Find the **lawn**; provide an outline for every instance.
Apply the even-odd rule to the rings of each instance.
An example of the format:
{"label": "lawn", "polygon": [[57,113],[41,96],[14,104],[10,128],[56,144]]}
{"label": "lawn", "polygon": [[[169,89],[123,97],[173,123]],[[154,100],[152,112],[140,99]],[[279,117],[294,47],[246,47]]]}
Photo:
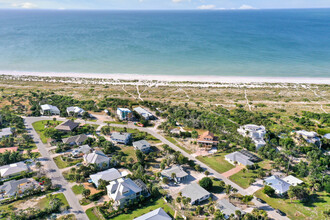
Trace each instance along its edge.
{"label": "lawn", "polygon": [[225,160],[224,155],[228,153],[217,153],[211,156],[207,156],[203,157],[204,156],[198,156],[197,159],[206,164],[215,170],[220,173],[223,173],[235,167],[231,164]]}
{"label": "lawn", "polygon": [[78,194],[82,194],[83,190],[84,190],[84,186],[82,185],[74,185],[72,188],[73,192],[77,195]]}
{"label": "lawn", "polygon": [[[47,207],[49,203],[50,199],[49,197],[45,197],[38,201],[38,204],[36,206],[41,209],[43,209]],[[63,204],[62,207],[64,207],[69,206],[69,205],[63,193],[57,193],[59,194],[54,194],[54,197],[60,199]],[[48,195],[50,195],[49,193]]]}
{"label": "lawn", "polygon": [[134,148],[135,147],[131,147],[125,146],[123,147],[121,147],[121,151],[124,152],[127,156],[127,158],[131,158],[130,157],[134,159],[135,162],[137,162],[136,151]]}
{"label": "lawn", "polygon": [[186,148],[181,146],[175,139],[175,138],[169,136],[165,136],[166,139],[170,142],[186,152],[186,153],[191,154],[192,154],[192,151],[188,150],[190,149],[186,149]]}
{"label": "lawn", "polygon": [[58,157],[54,157],[53,159],[56,164],[57,165],[59,169],[61,169],[72,166],[78,163],[80,163],[84,160],[80,159],[75,159],[71,162],[64,161],[62,160],[62,156],[56,156]]}
{"label": "lawn", "polygon": [[87,217],[88,215],[89,220],[97,220],[104,219],[104,218],[101,213],[100,214],[96,207],[93,207],[86,210]]}
{"label": "lawn", "polygon": [[256,179],[258,174],[251,171],[246,171],[244,174],[243,170],[240,170],[239,172],[229,177],[230,181],[231,180],[240,186],[245,189],[249,187],[250,186],[249,181],[251,179]]}
{"label": "lawn", "polygon": [[147,206],[139,209],[134,210],[134,211],[127,214],[122,214],[111,219],[116,220],[131,220],[147,213],[161,207],[165,212],[169,213],[172,217],[174,216],[174,212],[165,202],[163,198],[161,198],[151,203]]}
{"label": "lawn", "polygon": [[[246,170],[245,174],[242,170],[237,173],[229,177],[230,181],[231,180],[240,186],[245,189],[249,187],[250,186],[249,181],[251,179],[257,179],[257,172],[253,172],[252,170]],[[260,165],[258,166],[261,168],[266,172],[267,170],[271,169],[271,161],[267,160],[264,160],[256,164]]]}
{"label": "lawn", "polygon": [[43,121],[38,121],[33,123],[32,125],[33,127],[39,135],[42,142],[43,143],[47,143],[48,138],[44,135],[45,127],[48,121],[53,127],[54,125],[54,127],[61,123],[60,121],[46,120],[41,120]]}
{"label": "lawn", "polygon": [[327,218],[323,215],[323,211],[329,210],[330,196],[325,192],[318,192],[307,201],[309,202],[304,203],[294,200],[291,204],[290,199],[274,198],[269,197],[260,190],[255,193],[255,196],[264,200],[271,206],[276,209],[280,209],[282,211],[286,213],[289,218],[294,220],[307,219],[311,219],[326,220]]}

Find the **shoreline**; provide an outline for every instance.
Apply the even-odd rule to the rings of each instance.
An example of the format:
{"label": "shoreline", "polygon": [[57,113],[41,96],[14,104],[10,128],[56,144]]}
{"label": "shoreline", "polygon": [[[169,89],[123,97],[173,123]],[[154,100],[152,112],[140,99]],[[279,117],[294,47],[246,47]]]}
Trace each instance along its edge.
{"label": "shoreline", "polygon": [[271,77],[249,76],[207,76],[195,75],[191,76],[185,75],[158,75],[136,74],[122,74],[82,73],[70,73],[48,72],[38,72],[16,71],[0,71],[0,75],[5,76],[28,77],[28,76],[35,77],[50,77],[59,78],[66,77],[64,78],[99,79],[112,80],[119,81],[117,80],[134,81],[153,81],[173,83],[174,82],[211,83],[237,83],[241,84],[248,83],[281,83],[304,84],[330,84],[330,78],[320,77],[313,78],[311,77]]}

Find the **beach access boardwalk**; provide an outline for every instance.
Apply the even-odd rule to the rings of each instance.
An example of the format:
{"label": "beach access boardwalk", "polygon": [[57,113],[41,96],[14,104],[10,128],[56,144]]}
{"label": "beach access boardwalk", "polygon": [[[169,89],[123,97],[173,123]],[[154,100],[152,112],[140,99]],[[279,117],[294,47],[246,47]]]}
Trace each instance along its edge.
{"label": "beach access boardwalk", "polygon": [[68,202],[70,207],[69,211],[76,216],[77,220],[87,220],[89,219],[82,208],[77,197],[73,192],[67,181],[64,178],[62,174],[50,155],[48,150],[46,146],[42,143],[39,136],[32,126],[34,122],[42,120],[46,120],[53,119],[50,117],[25,117],[24,120],[25,125],[28,132],[32,137],[38,148],[41,155],[40,161],[44,166],[47,175],[52,181],[53,185],[57,185],[61,186],[60,192],[63,192]]}
{"label": "beach access boardwalk", "polygon": [[[115,127],[124,128],[136,129],[142,132],[146,132],[158,139],[165,144],[169,145],[173,149],[182,153],[186,157],[198,164],[204,169],[209,171],[211,176],[212,175],[217,178],[222,180],[226,183],[237,189],[239,194],[246,195],[250,195],[250,193],[241,187],[224,176],[200,161],[177,146],[166,139],[165,137],[158,133],[153,129],[135,126],[132,122],[129,124],[110,124],[111,127]],[[288,217],[279,215],[272,207],[267,204],[263,204],[258,201],[254,198],[252,201],[255,205],[257,207],[266,211],[271,218],[278,220],[288,220]],[[29,120],[27,121],[32,121],[30,125],[36,121],[45,120],[52,120],[53,117],[35,117],[33,118],[25,118]],[[109,126],[105,123],[97,122],[92,122],[86,121],[87,124],[91,124],[100,125],[97,129],[99,132],[103,126]],[[81,208],[75,210],[83,211],[79,203],[78,199],[75,198],[77,205]],[[62,176],[63,181],[68,185],[66,181],[60,173],[58,174]],[[79,121],[79,119],[75,122],[86,122],[83,120]],[[72,194],[74,195],[70,187],[68,187]],[[57,168],[53,160],[54,166],[52,166]],[[62,119],[59,118],[58,120],[65,120],[64,118]],[[69,202],[70,206],[72,204]],[[42,144],[44,147],[45,150],[45,146]],[[38,138],[40,143],[40,139]],[[73,201],[70,202],[74,203]]]}

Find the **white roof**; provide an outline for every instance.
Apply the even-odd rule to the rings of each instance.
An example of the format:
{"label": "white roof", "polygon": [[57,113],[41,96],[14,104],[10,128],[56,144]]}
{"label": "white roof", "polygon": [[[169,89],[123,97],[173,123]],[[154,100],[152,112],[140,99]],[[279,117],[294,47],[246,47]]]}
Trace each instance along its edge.
{"label": "white roof", "polygon": [[131,110],[127,108],[117,108],[117,110],[129,112],[131,112]]}
{"label": "white roof", "polygon": [[41,109],[44,111],[50,110],[51,111],[59,111],[59,109],[55,106],[47,104],[43,104],[45,105],[41,105]]}
{"label": "white roof", "polygon": [[19,163],[8,164],[10,165],[5,165],[0,167],[0,173],[1,177],[4,177],[20,173],[20,172],[27,171],[28,169],[27,165],[23,162],[17,162]]}
{"label": "white roof", "polygon": [[159,209],[154,210],[143,215],[134,219],[135,220],[169,220],[173,219],[161,208],[157,208]]}
{"label": "white roof", "polygon": [[330,139],[330,133],[326,134],[323,136],[323,137],[327,139]]}
{"label": "white roof", "polygon": [[245,130],[252,131],[257,131],[261,130],[261,131],[265,130],[265,127],[264,126],[260,126],[252,124],[246,124],[248,125],[244,125],[243,127]]}
{"label": "white roof", "polygon": [[75,106],[76,107],[72,106],[71,107],[67,107],[67,112],[72,112],[81,114],[85,112],[82,108]]}
{"label": "white roof", "polygon": [[95,173],[97,174],[90,175],[90,177],[93,182],[97,187],[98,185],[98,183],[100,179],[107,181],[112,181],[120,178],[124,176],[125,176],[126,172],[122,173],[117,170],[118,169],[112,168],[101,172]]}
{"label": "white roof", "polygon": [[297,185],[303,183],[303,181],[291,175],[288,176],[284,178],[282,178],[282,180],[290,184],[291,185]]}
{"label": "white roof", "polygon": [[0,130],[0,138],[4,137],[2,136],[7,136],[12,135],[12,133],[11,128],[2,128],[4,129]]}
{"label": "white roof", "polygon": [[305,136],[309,138],[317,137],[317,133],[312,131],[310,132],[309,132],[305,130],[299,130],[301,131],[297,131],[295,132],[301,135]]}

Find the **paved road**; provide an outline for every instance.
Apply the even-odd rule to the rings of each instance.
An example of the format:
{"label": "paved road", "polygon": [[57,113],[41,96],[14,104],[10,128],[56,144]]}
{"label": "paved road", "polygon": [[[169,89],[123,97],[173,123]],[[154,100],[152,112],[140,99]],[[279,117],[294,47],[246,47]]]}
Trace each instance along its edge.
{"label": "paved road", "polygon": [[[216,171],[200,161],[177,146],[169,141],[153,129],[140,127],[136,126],[132,123],[128,123],[130,124],[109,124],[110,126],[115,127],[128,128],[137,129],[143,132],[146,132],[155,137],[161,141],[165,144],[169,145],[171,148],[182,153],[183,155],[191,160],[195,161],[195,163],[200,165],[203,169],[207,170],[211,173],[210,174],[222,180],[227,184],[229,184],[233,187],[237,189],[239,194],[246,195],[251,195],[247,191],[221,174]],[[277,220],[289,220],[289,218],[285,216],[282,216],[275,212],[275,211],[272,207],[267,204],[263,204],[259,202],[255,199],[252,199],[253,203],[260,209],[262,209],[268,212],[269,217],[273,218]],[[52,117],[37,117],[33,118],[29,118],[29,120],[35,121],[52,119]],[[106,126],[108,124],[97,122],[89,122],[85,122],[89,124],[94,124],[101,125],[96,130],[100,131],[102,126]],[[75,120],[78,122],[84,122],[86,121],[80,120]],[[64,118],[62,119],[58,119],[61,120],[65,120]],[[71,189],[70,187],[70,191],[72,191]]]}
{"label": "paved road", "polygon": [[64,178],[62,174],[54,162],[49,153],[47,148],[41,141],[38,134],[37,134],[32,125],[32,123],[38,121],[42,120],[46,120],[48,118],[38,117],[28,117],[24,119],[25,125],[27,129],[29,134],[32,135],[33,139],[37,146],[42,157],[40,159],[43,164],[49,178],[51,178],[53,184],[57,184],[61,186],[61,190],[65,196],[71,208],[70,211],[71,213],[76,215],[77,219],[82,220],[88,220],[88,218],[81,206],[80,207],[79,201],[73,192],[68,183]]}

